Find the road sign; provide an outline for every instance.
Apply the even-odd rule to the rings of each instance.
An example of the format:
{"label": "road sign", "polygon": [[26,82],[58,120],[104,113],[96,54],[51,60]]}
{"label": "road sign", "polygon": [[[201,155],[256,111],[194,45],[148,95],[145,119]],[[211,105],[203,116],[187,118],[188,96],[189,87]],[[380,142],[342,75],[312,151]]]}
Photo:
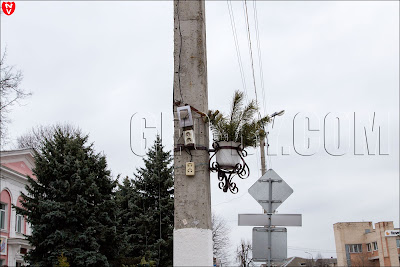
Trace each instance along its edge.
{"label": "road sign", "polygon": [[262,227],[254,227],[252,235],[252,254],[254,262],[265,262],[269,260],[269,252],[268,248],[271,247],[271,261],[274,262],[280,262],[284,261],[287,257],[287,228],[271,228],[271,246],[270,245],[268,235],[268,228]]}
{"label": "road sign", "polygon": [[[274,171],[271,168],[248,189],[249,194],[267,211],[270,212],[277,209],[293,192],[293,189]],[[269,185],[272,185],[272,211],[269,210],[270,192]]]}
{"label": "road sign", "polygon": [[[302,226],[302,215],[300,214],[272,214],[271,217],[271,226]],[[238,217],[238,225],[241,226],[265,226],[269,224],[269,215],[267,214],[239,214]]]}

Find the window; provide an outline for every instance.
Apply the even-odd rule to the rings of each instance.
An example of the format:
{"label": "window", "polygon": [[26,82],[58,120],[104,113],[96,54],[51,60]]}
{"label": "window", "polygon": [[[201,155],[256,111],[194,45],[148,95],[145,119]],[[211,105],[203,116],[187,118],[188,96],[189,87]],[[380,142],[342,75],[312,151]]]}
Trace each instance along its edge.
{"label": "window", "polygon": [[378,247],[377,242],[373,242],[372,245],[373,243],[373,249],[374,251],[378,250]]}
{"label": "window", "polygon": [[397,247],[398,248],[400,248],[400,239],[396,239]]}
{"label": "window", "polygon": [[6,227],[6,205],[2,203],[0,203],[0,229],[5,229]]}
{"label": "window", "polygon": [[21,215],[16,215],[16,224],[15,231],[18,233],[22,233],[23,225],[23,216]]}
{"label": "window", "polygon": [[370,252],[371,252],[372,249],[370,248],[372,248],[371,243],[367,243],[367,251]]}
{"label": "window", "polygon": [[349,252],[352,253],[361,253],[362,251],[362,244],[351,244],[353,245],[349,245]]}

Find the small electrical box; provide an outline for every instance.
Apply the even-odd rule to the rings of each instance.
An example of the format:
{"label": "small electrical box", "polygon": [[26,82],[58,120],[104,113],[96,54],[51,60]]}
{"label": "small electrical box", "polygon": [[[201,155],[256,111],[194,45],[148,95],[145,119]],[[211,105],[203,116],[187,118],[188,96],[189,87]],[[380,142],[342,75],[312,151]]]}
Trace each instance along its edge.
{"label": "small electrical box", "polygon": [[193,126],[193,120],[190,106],[183,106],[177,108],[178,118],[180,125],[182,128]]}
{"label": "small electrical box", "polygon": [[183,132],[184,142],[185,146],[188,145],[194,145],[195,143],[194,131],[192,130],[187,130]]}
{"label": "small electrical box", "polygon": [[195,174],[195,166],[194,162],[186,162],[186,175],[189,176],[194,176]]}

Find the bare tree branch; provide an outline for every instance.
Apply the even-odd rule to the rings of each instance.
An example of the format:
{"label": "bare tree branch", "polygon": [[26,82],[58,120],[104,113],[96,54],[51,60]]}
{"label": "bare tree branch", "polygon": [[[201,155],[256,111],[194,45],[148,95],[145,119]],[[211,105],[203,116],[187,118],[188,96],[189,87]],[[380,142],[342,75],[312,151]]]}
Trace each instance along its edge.
{"label": "bare tree branch", "polygon": [[60,124],[62,123],[56,123],[58,124],[45,126],[41,125],[34,127],[26,133],[22,135],[17,138],[17,148],[20,149],[28,148],[32,148],[36,150],[40,150],[45,140],[51,140],[55,134],[56,130],[60,130],[65,135],[69,134],[73,135],[78,134],[82,134],[81,129],[72,125],[68,123]]}
{"label": "bare tree branch", "polygon": [[252,258],[252,247],[249,241],[246,241],[242,239],[241,242],[241,243],[237,248],[236,255],[236,259],[237,261],[240,265],[240,267],[245,267],[254,266],[254,264]]}
{"label": "bare tree branch", "polygon": [[1,57],[0,62],[0,130],[1,146],[7,143],[6,136],[7,138],[7,125],[10,121],[8,115],[12,107],[15,103],[20,104],[19,101],[28,97],[32,94],[19,87],[23,78],[22,72],[19,70],[14,70],[14,66],[6,65],[5,61],[6,57],[6,52],[5,50]]}
{"label": "bare tree branch", "polygon": [[229,258],[229,242],[230,244],[229,236],[230,230],[226,223],[226,221],[221,217],[214,213],[212,213],[212,233],[213,247],[213,251],[214,257],[216,257],[223,265],[227,265],[230,263]]}

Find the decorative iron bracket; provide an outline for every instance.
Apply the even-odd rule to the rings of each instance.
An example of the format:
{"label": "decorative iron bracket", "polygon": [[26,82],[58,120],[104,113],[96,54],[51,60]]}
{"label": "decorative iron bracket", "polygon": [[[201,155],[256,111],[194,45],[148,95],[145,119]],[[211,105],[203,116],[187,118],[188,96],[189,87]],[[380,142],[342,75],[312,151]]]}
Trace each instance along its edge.
{"label": "decorative iron bracket", "polygon": [[[209,168],[211,172],[217,172],[218,176],[219,184],[218,183],[219,188],[225,192],[229,191],[234,194],[238,193],[239,189],[237,187],[236,183],[232,181],[234,176],[237,175],[239,178],[244,179],[248,178],[250,174],[250,170],[243,158],[247,156],[247,152],[239,146],[237,147],[228,146],[220,147],[216,141],[213,145],[213,150],[210,149],[209,152],[215,153],[210,157],[209,162]],[[212,159],[217,153],[221,148],[226,148],[235,149],[240,157],[242,162],[236,164],[233,169],[218,165],[218,162],[211,162]]]}

